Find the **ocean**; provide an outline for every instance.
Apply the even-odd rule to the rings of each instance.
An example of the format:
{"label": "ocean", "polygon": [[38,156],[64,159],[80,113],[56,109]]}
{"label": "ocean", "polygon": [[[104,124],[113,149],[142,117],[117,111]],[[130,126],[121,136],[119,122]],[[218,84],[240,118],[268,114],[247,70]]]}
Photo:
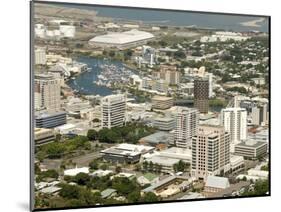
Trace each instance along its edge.
{"label": "ocean", "polygon": [[232,15],[220,14],[215,14],[198,12],[182,11],[169,11],[165,10],[125,8],[96,6],[76,5],[68,4],[67,7],[71,7],[97,11],[99,16],[105,17],[109,17],[121,20],[132,20],[150,24],[160,25],[183,26],[195,26],[199,28],[210,28],[226,30],[243,32],[248,31],[255,31],[268,32],[268,18],[264,17],[262,22],[256,22],[256,26],[245,26],[240,23],[254,21],[263,18],[263,17],[259,16]]}

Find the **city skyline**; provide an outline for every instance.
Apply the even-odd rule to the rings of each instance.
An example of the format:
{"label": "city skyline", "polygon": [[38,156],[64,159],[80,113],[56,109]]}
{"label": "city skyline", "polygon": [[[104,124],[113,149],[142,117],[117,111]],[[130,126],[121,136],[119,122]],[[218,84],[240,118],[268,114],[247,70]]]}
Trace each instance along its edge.
{"label": "city skyline", "polygon": [[[181,200],[210,199],[229,197],[265,196],[270,195],[269,179],[270,173],[269,131],[270,127],[270,75],[269,18],[264,16],[247,16],[181,11],[153,10],[58,3],[54,4],[33,2],[34,10],[34,86],[34,174],[32,195],[34,209],[50,209],[172,202]],[[116,11],[127,11],[118,17]],[[187,22],[182,21],[183,17],[191,17]],[[206,17],[211,20],[205,25]],[[151,18],[152,11],[155,11],[155,16]]]}

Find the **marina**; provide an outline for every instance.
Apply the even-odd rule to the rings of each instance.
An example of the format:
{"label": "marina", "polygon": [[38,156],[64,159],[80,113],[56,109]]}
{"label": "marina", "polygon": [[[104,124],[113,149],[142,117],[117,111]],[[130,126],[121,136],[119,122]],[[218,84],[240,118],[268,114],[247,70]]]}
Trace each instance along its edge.
{"label": "marina", "polygon": [[109,95],[113,93],[112,87],[113,87],[121,83],[129,83],[129,78],[134,72],[123,64],[123,63],[118,61],[104,60],[99,58],[95,58],[91,57],[82,56],[77,58],[76,57],[76,61],[87,65],[87,71],[80,74],[75,77],[70,78],[70,80],[66,83],[76,92],[78,92],[84,95],[97,95],[104,96]]}

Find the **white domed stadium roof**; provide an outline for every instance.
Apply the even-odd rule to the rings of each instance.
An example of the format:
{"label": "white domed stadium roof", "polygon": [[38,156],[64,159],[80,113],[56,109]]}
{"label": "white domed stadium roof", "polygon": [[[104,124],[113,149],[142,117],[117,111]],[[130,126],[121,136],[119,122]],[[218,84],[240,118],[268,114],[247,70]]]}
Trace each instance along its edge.
{"label": "white domed stadium roof", "polygon": [[91,39],[90,42],[97,43],[101,43],[116,44],[120,45],[128,43],[137,42],[137,41],[149,39],[154,38],[154,35],[150,33],[144,31],[140,31],[135,29],[132,30],[120,33],[110,33],[105,35],[97,36]]}

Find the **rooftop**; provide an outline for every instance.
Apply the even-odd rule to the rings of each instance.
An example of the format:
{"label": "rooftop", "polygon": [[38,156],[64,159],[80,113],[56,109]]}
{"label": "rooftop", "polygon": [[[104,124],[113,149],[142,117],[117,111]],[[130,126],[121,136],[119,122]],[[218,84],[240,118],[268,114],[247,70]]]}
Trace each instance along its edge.
{"label": "rooftop", "polygon": [[103,35],[97,36],[91,39],[90,42],[99,43],[118,44],[123,44],[135,42],[141,40],[149,39],[154,38],[154,35],[150,33],[143,31],[141,31],[134,29],[129,31],[118,33],[109,33],[105,35]]}
{"label": "rooftop", "polygon": [[158,156],[159,155],[155,155],[155,156],[150,157],[152,158],[147,158],[146,161],[148,162],[152,162],[154,164],[159,164],[165,166],[172,166],[180,161],[180,159],[171,158]]}
{"label": "rooftop", "polygon": [[238,144],[236,144],[236,147],[244,147],[253,148],[257,148],[259,147],[267,144],[267,142],[265,142],[254,140],[248,140],[243,142],[242,142]]}
{"label": "rooftop", "polygon": [[73,176],[75,176],[80,173],[84,173],[88,174],[89,172],[89,168],[87,167],[77,168],[77,167],[73,169],[69,169],[64,171],[64,175]]}
{"label": "rooftop", "polygon": [[47,187],[40,190],[40,192],[48,194],[51,194],[59,191],[62,189],[60,187],[52,186],[51,187]]}
{"label": "rooftop", "polygon": [[124,143],[117,145],[101,151],[101,153],[115,154],[124,155],[128,155],[135,156],[139,154],[145,153],[154,149],[154,147],[152,147],[141,145],[137,145],[131,144]]}
{"label": "rooftop", "polygon": [[205,186],[209,187],[218,188],[225,189],[229,187],[230,186],[228,178],[215,176],[208,176],[207,179],[206,184]]}
{"label": "rooftop", "polygon": [[158,131],[160,132],[157,132],[148,136],[141,138],[141,140],[144,140],[149,143],[156,143],[154,144],[163,143],[168,143],[170,139],[170,134],[166,132]]}
{"label": "rooftop", "polygon": [[188,180],[184,177],[178,176],[173,175],[173,176],[166,177],[166,178],[162,180],[157,182],[158,183],[153,184],[150,186],[142,190],[144,192],[152,192],[159,187],[166,184],[167,183],[176,179]]}
{"label": "rooftop", "polygon": [[113,194],[113,193],[117,191],[114,189],[109,188],[104,190],[101,192],[101,194],[102,198],[106,198]]}
{"label": "rooftop", "polygon": [[187,160],[187,161],[191,160],[192,154],[191,149],[181,148],[176,147],[172,147],[167,149],[166,149],[160,152],[160,154],[162,157],[169,158],[175,158],[183,160]]}
{"label": "rooftop", "polygon": [[153,100],[165,101],[166,100],[171,100],[174,98],[165,96],[160,96],[156,95],[158,96],[153,96],[152,99]]}

